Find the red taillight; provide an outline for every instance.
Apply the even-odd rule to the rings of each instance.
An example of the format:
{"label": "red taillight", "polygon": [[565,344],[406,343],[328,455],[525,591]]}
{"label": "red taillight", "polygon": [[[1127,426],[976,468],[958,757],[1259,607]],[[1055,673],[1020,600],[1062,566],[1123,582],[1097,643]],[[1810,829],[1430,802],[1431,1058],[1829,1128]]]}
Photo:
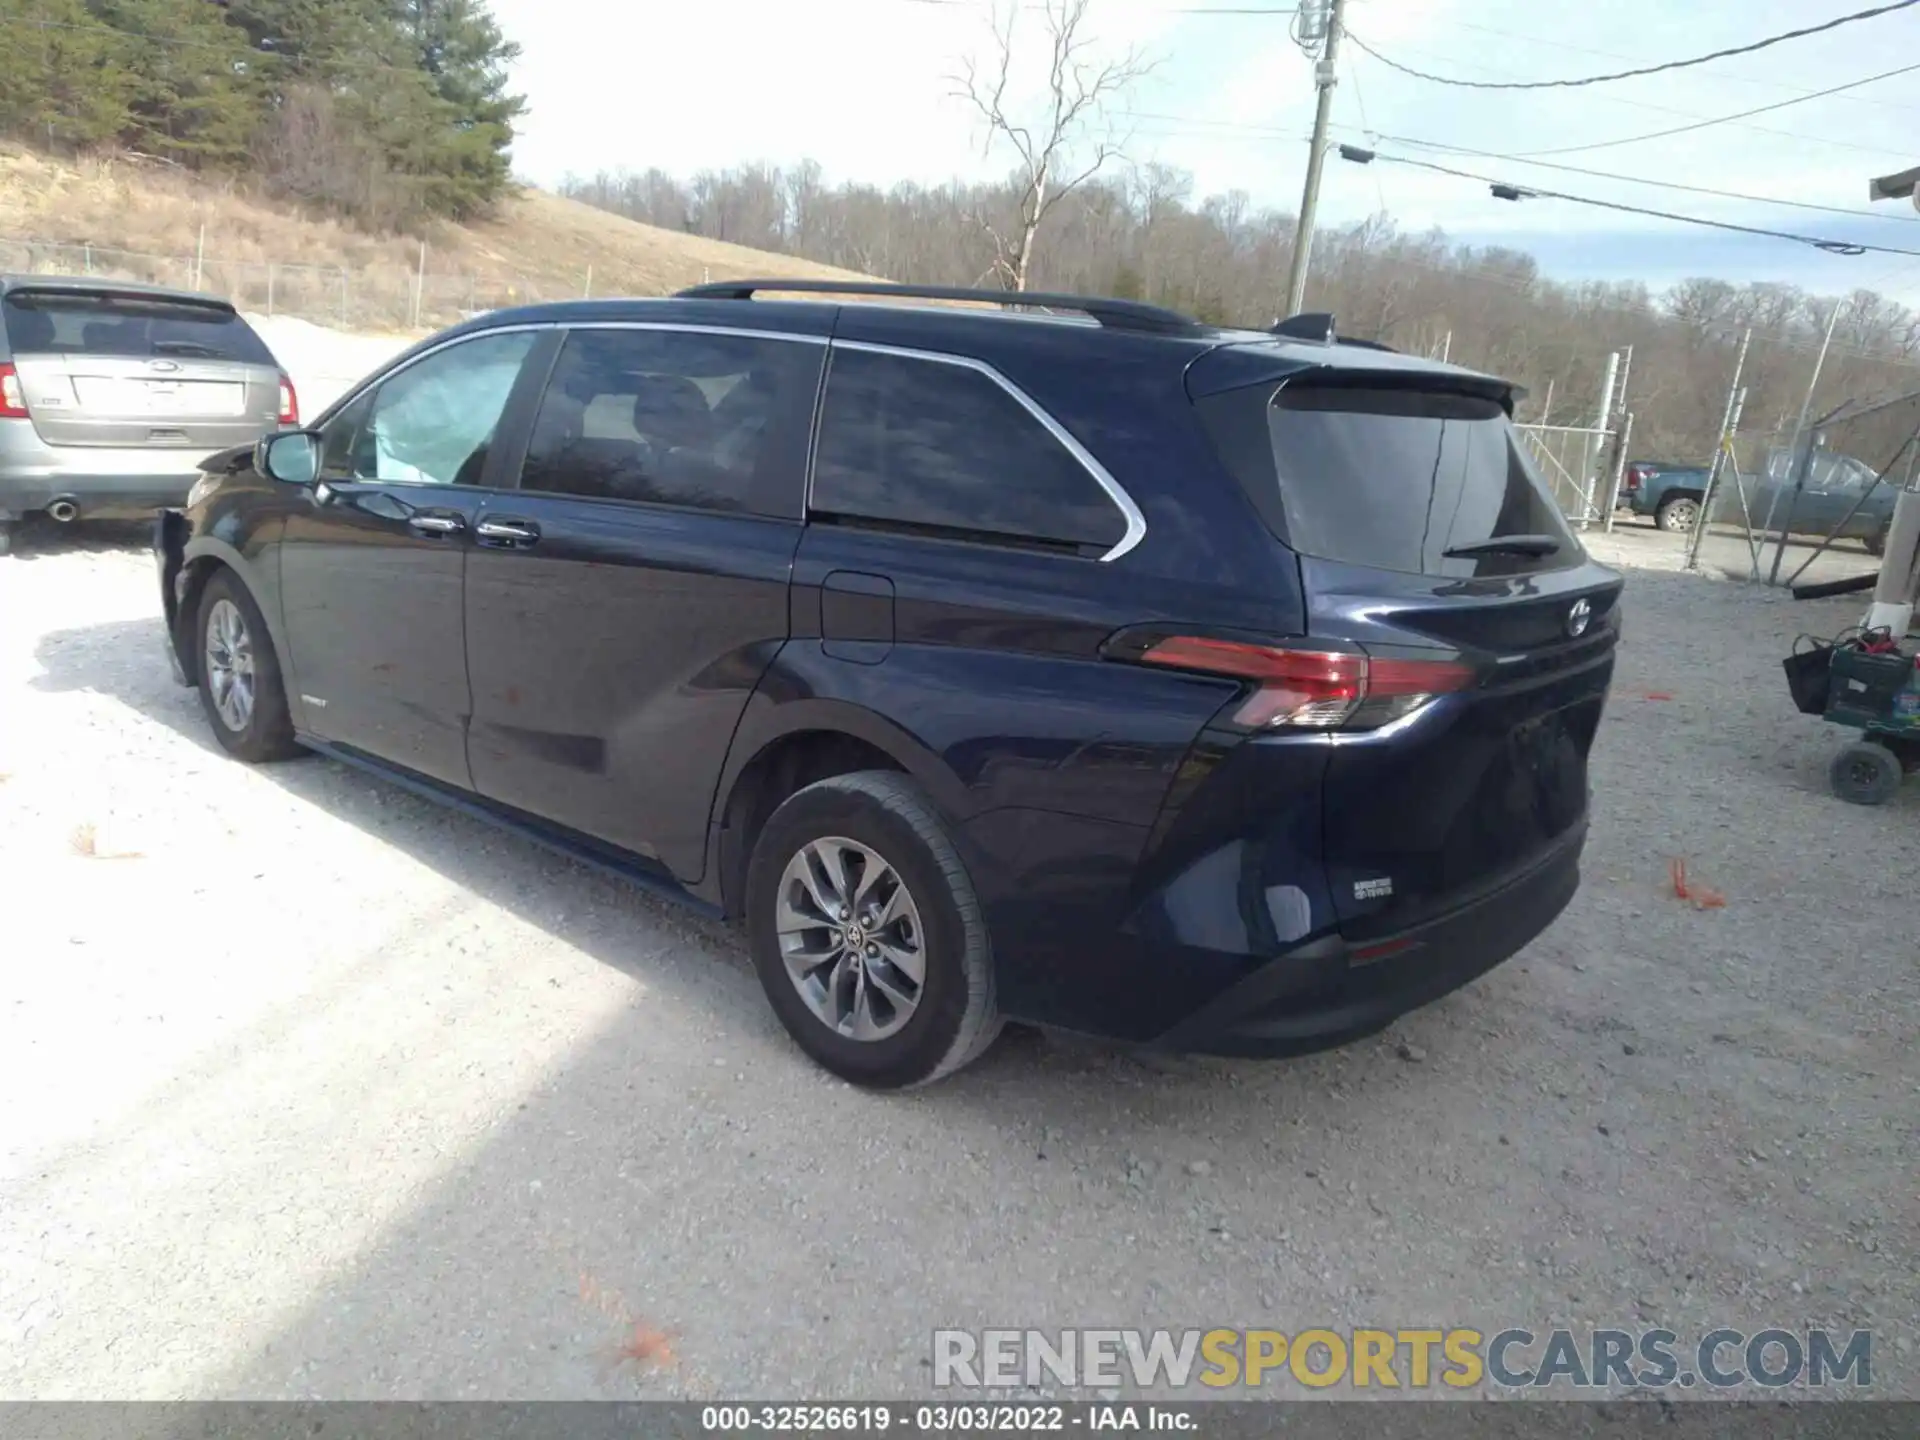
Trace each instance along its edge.
{"label": "red taillight", "polygon": [[1629,490],[1636,490],[1640,488],[1647,474],[1646,470],[1640,466],[1628,466],[1625,475],[1625,488]]}
{"label": "red taillight", "polygon": [[25,403],[23,390],[16,369],[11,363],[0,363],[0,419],[30,419]]}
{"label": "red taillight", "polygon": [[1142,662],[1253,681],[1258,687],[1235,712],[1236,721],[1251,728],[1372,729],[1413,713],[1439,694],[1466,689],[1474,679],[1472,668],[1456,662],[1374,657],[1357,654],[1261,645],[1176,635],[1153,643],[1139,658]]}
{"label": "red taillight", "polygon": [[282,425],[297,425],[299,421],[297,394],[290,378],[283,371],[279,380],[279,405],[278,422]]}

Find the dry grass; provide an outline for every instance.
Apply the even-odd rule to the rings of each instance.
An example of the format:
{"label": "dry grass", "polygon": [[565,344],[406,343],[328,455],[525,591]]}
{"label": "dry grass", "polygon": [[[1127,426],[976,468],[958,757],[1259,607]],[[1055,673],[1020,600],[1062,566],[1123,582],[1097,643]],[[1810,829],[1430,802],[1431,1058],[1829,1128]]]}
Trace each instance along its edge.
{"label": "dry grass", "polygon": [[[495,216],[473,225],[440,224],[420,237],[379,237],[263,201],[238,181],[197,176],[165,165],[122,158],[57,160],[15,147],[0,148],[0,240],[26,240],[166,257],[193,257],[205,225],[207,289],[255,289],[267,265],[324,267],[396,277],[403,285],[419,263],[421,240],[428,244],[427,267],[435,294],[471,287],[480,303],[495,304],[578,296],[587,288],[589,268],[593,295],[656,295],[708,280],[765,275],[846,279],[871,278],[802,260],[647,226],[539,191],[527,190],[504,202]],[[290,296],[299,278],[287,275],[280,281]],[[234,298],[257,304],[257,297],[235,293]]]}

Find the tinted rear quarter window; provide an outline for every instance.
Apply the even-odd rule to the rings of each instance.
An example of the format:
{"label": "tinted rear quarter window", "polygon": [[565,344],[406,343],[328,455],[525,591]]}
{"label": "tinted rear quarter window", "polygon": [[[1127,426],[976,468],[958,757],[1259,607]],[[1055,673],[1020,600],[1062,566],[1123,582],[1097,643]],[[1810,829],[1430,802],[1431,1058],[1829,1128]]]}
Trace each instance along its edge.
{"label": "tinted rear quarter window", "polygon": [[1126,535],[1127,518],[1082,461],[997,380],[970,365],[836,346],[830,363],[812,491],[814,511],[948,534],[1102,554]]}
{"label": "tinted rear quarter window", "polygon": [[2,309],[9,347],[16,353],[107,355],[120,358],[222,359],[269,366],[276,362],[265,344],[237,313],[223,307],[164,298],[106,293],[67,293],[26,289],[9,293]]}
{"label": "tinted rear quarter window", "polygon": [[[1503,408],[1493,399],[1453,392],[1326,383],[1297,383],[1280,387],[1263,385],[1207,398],[1198,407],[1223,461],[1295,551],[1308,556],[1401,573],[1466,576],[1523,573],[1580,563],[1582,549],[1520,444]],[[1559,547],[1545,554],[1492,551],[1468,555],[1447,554],[1497,538],[1546,537]]]}

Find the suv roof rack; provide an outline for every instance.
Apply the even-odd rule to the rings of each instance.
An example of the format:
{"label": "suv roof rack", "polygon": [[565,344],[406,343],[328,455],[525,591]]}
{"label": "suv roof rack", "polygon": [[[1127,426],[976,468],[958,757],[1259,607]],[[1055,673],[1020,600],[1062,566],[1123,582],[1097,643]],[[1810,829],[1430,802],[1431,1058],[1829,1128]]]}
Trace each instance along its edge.
{"label": "suv roof rack", "polygon": [[680,291],[675,298],[749,300],[758,292],[843,295],[982,302],[1025,309],[1055,309],[1081,312],[1105,328],[1160,333],[1189,333],[1204,329],[1200,322],[1179,312],[1145,303],[1119,299],[1055,293],[925,285],[805,279],[751,279],[707,283]]}
{"label": "suv roof rack", "polygon": [[1327,344],[1341,344],[1399,354],[1393,347],[1380,342],[1340,336],[1336,332],[1334,315],[1329,312],[1303,312],[1279,321],[1269,328],[1269,333],[1280,337],[1304,340]]}

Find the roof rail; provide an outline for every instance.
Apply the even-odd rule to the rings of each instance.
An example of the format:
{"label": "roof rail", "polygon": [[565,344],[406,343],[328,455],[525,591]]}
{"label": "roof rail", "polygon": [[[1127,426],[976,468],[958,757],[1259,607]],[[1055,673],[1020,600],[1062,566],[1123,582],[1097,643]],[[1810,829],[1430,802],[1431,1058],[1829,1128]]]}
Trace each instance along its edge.
{"label": "roof rail", "polygon": [[1199,321],[1176,311],[1129,300],[1054,293],[943,286],[805,279],[754,279],[706,283],[677,292],[676,298],[749,300],[758,292],[885,297],[978,302],[1025,309],[1072,310],[1083,314],[1107,328],[1158,333],[1186,333],[1203,329]]}
{"label": "roof rail", "polygon": [[1269,328],[1269,333],[1282,337],[1328,344],[1342,344],[1399,354],[1393,347],[1380,342],[1340,336],[1336,332],[1334,315],[1329,312],[1303,312],[1279,321]]}

